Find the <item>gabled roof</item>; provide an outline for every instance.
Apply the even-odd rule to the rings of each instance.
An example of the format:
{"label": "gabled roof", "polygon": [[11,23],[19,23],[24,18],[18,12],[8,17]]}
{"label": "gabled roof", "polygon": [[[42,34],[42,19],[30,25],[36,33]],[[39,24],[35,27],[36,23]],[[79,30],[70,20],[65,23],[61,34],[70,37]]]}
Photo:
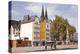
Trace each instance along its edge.
{"label": "gabled roof", "polygon": [[9,29],[12,25],[13,27],[14,28],[20,27],[20,21],[13,20],[9,20],[8,24],[9,22]]}

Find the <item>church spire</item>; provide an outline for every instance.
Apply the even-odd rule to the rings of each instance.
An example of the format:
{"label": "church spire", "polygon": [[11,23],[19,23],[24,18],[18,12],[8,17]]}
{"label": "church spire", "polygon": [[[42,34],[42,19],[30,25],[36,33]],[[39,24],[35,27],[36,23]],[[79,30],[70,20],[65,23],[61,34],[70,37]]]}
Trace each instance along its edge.
{"label": "church spire", "polygon": [[44,19],[44,6],[42,6],[42,8],[41,19]]}
{"label": "church spire", "polygon": [[45,14],[45,18],[48,19],[47,10],[47,9],[46,7]]}

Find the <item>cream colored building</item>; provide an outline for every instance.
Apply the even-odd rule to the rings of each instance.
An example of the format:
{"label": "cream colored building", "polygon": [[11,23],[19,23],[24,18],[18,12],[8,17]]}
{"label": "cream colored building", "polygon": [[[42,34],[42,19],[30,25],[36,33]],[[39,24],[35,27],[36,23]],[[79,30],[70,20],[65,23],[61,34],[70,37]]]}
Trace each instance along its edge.
{"label": "cream colored building", "polygon": [[21,22],[21,29],[20,34],[21,38],[28,37],[30,41],[31,39],[32,43],[32,47],[34,45],[36,45],[35,42],[38,43],[39,40],[40,42],[39,38],[40,34],[39,36],[39,29],[40,31],[39,27],[40,27],[38,20],[37,22],[38,18],[37,16],[31,16],[27,15],[26,18],[25,16]]}
{"label": "cream colored building", "polygon": [[[51,41],[50,34],[50,22],[48,18],[47,11],[47,10],[46,8],[45,15],[44,14],[44,7],[42,7],[41,17],[40,18],[37,16],[30,16],[28,15],[24,16],[23,20],[21,22],[21,26],[20,30],[21,28],[20,34],[21,38],[28,37],[30,41],[31,39],[32,42],[32,46],[44,46],[45,44],[45,42]],[[43,30],[41,31],[45,30],[44,33],[40,31]],[[43,20],[45,21],[42,21]],[[43,27],[44,27],[44,28],[43,29]]]}
{"label": "cream colored building", "polygon": [[[44,17],[44,8],[42,7],[41,17],[36,16],[32,16],[26,15],[22,18],[24,19],[19,22],[14,22],[14,24],[12,20],[11,22],[13,23],[11,24],[10,25],[9,31],[10,29],[9,34],[9,40],[12,40],[13,42],[12,41],[13,45],[12,43],[13,47],[16,47],[17,43],[16,41],[19,40],[24,40],[24,38],[28,38],[29,40],[30,42],[31,40],[31,45],[34,46],[44,46],[45,44],[45,42],[47,42],[51,40],[50,35],[50,22],[47,15],[47,10],[46,8],[45,15]],[[42,29],[42,31],[45,30],[44,32],[41,32]],[[42,21],[43,20],[45,21]],[[19,27],[19,28],[18,29],[18,27]],[[43,29],[43,27],[44,27],[44,28]],[[18,35],[17,36],[17,34],[18,34]]]}

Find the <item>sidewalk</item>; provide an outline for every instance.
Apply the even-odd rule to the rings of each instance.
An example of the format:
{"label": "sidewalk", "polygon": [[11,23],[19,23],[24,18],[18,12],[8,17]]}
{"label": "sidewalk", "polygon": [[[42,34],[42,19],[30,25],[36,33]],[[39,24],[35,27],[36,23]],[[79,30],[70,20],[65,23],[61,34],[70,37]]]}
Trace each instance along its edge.
{"label": "sidewalk", "polygon": [[[12,53],[17,53],[20,52],[18,53],[27,52],[40,51],[46,51],[45,48],[45,46],[39,46],[37,47],[24,47],[12,48]],[[64,49],[71,49],[69,48],[74,49],[79,47],[76,45],[57,45],[56,48],[57,50]],[[49,46],[47,46],[47,50],[51,50],[51,47]],[[53,45],[52,50],[55,50]]]}

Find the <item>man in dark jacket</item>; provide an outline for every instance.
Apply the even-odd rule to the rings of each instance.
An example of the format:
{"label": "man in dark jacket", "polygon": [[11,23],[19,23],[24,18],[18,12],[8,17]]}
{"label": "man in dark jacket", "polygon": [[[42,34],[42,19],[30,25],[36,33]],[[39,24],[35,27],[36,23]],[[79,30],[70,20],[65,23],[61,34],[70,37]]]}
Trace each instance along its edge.
{"label": "man in dark jacket", "polygon": [[54,47],[56,50],[56,39],[55,37]]}

